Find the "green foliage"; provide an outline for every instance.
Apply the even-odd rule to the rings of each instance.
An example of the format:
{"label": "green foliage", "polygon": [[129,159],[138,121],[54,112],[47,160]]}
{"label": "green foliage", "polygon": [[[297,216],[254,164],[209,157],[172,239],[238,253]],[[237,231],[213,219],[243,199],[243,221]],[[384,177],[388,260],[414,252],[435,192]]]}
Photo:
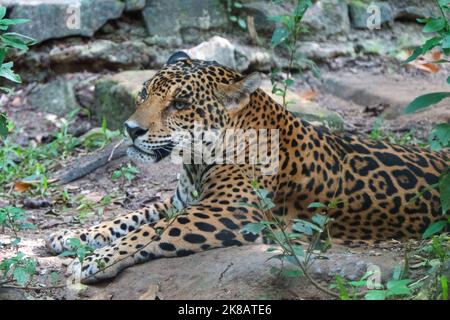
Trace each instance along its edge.
{"label": "green foliage", "polygon": [[30,257],[26,257],[24,253],[18,251],[15,256],[1,260],[0,265],[0,270],[3,273],[0,279],[0,287],[2,282],[3,283],[9,282],[8,279],[11,278],[20,286],[25,286],[29,282],[31,278],[36,272],[36,260]]}
{"label": "green foliage", "polygon": [[81,142],[82,145],[89,149],[95,149],[104,147],[107,143],[111,142],[113,138],[119,137],[121,134],[119,130],[112,131],[107,128],[106,118],[102,118],[102,124],[100,130],[92,130],[82,137]]}
{"label": "green foliage", "polygon": [[233,0],[227,0],[226,3],[226,7],[228,18],[232,23],[237,25],[240,29],[246,30],[247,28],[247,24],[245,19],[241,17],[240,11],[243,7],[243,5],[241,2]]}
{"label": "green foliage", "polygon": [[[35,43],[33,39],[17,33],[11,32],[7,32],[10,26],[28,22],[26,19],[6,19],[6,8],[0,5],[0,78],[4,78],[15,83],[21,83],[21,79],[19,75],[15,73],[12,69],[14,65],[12,61],[8,62],[5,61],[9,49],[17,49],[22,52],[26,52],[29,46]],[[0,137],[4,139],[8,135],[7,120],[6,115],[0,112]],[[5,87],[0,87],[0,91],[3,91],[9,94],[9,89]]]}
{"label": "green foliage", "polygon": [[137,168],[129,163],[125,166],[123,166],[113,172],[111,177],[114,181],[120,178],[124,178],[129,181],[130,181],[134,180],[139,172],[138,168]]}
{"label": "green foliage", "polygon": [[401,279],[400,277],[401,273],[394,273],[392,278],[384,285],[380,283],[378,284],[370,282],[370,277],[374,276],[374,272],[368,272],[358,281],[348,281],[339,275],[335,275],[335,282],[329,287],[333,289],[336,288],[339,292],[339,298],[342,300],[347,300],[358,299],[358,293],[363,287],[368,287],[370,283],[373,287],[366,292],[364,296],[364,300],[384,300],[393,298],[412,297],[413,292],[410,286],[412,280],[408,279]]}
{"label": "green foliage", "polygon": [[[312,5],[312,1],[308,0],[297,0],[295,7],[291,14],[287,15],[279,15],[270,17],[270,20],[274,21],[277,25],[272,35],[271,44],[273,48],[279,47],[287,51],[289,58],[289,64],[284,78],[281,82],[277,79],[279,76],[280,70],[276,69],[272,70],[271,79],[273,87],[271,92],[283,98],[283,106],[286,107],[288,101],[286,101],[287,89],[295,83],[291,73],[294,66],[300,66],[301,61],[305,65],[311,67],[314,71],[318,70],[313,61],[301,57],[297,57],[297,45],[299,38],[302,33],[307,32],[306,28],[302,26],[301,22],[306,12]],[[273,2],[277,3],[280,1],[275,1]]]}
{"label": "green foliage", "polygon": [[75,114],[68,115],[68,120],[61,119],[61,125],[58,131],[49,133],[49,137],[50,143],[34,146],[29,146],[25,147],[11,142],[9,138],[4,140],[0,152],[0,169],[2,173],[0,176],[0,185],[6,189],[10,183],[18,179],[25,181],[32,181],[32,187],[31,191],[37,190],[40,194],[45,194],[48,187],[47,170],[55,164],[55,160],[60,159],[64,159],[72,155],[78,147],[83,147],[90,149],[101,147],[107,144],[114,137],[120,135],[119,131],[110,131],[104,127],[99,130],[94,129],[78,139],[68,132],[69,125],[74,121]]}
{"label": "green foliage", "polygon": [[[270,272],[286,277],[293,277],[305,275],[315,286],[322,290],[329,292],[318,284],[309,276],[308,269],[312,260],[320,257],[321,253],[327,250],[330,246],[329,239],[322,235],[328,235],[328,230],[327,226],[330,220],[326,216],[318,214],[314,216],[311,221],[294,218],[292,228],[289,228],[286,222],[273,215],[271,211],[275,206],[269,195],[267,190],[260,188],[258,182],[254,179],[251,184],[258,198],[258,203],[238,203],[238,205],[251,207],[260,210],[265,216],[265,220],[246,224],[240,231],[245,234],[263,235],[269,242],[278,244],[281,248],[269,248],[268,252],[282,251],[270,258],[273,259],[279,259],[284,266],[284,261],[290,262],[298,268],[286,270],[274,267]],[[309,245],[305,250],[297,241],[301,239],[305,239],[309,240]]]}
{"label": "green foliage", "polygon": [[71,256],[71,257],[75,256],[80,262],[80,264],[83,264],[83,262],[86,256],[94,251],[94,248],[82,243],[80,239],[76,238],[70,238],[67,240],[69,247],[70,245],[71,250],[66,250],[59,255],[61,257]]}
{"label": "green foliage", "polygon": [[2,274],[0,278],[0,288],[2,284],[14,281],[19,285],[23,286],[27,284],[36,271],[36,263],[35,259],[25,256],[25,254],[19,251],[19,246],[21,239],[18,234],[19,231],[36,227],[27,221],[26,211],[16,207],[8,206],[0,209],[0,227],[11,230],[14,236],[13,240],[11,241],[11,245],[16,251],[16,255],[0,260],[0,270]]}
{"label": "green foliage", "polygon": [[448,271],[450,255],[450,237],[446,232],[438,235],[434,235],[426,244],[418,248],[413,254],[414,257],[420,260],[420,262],[414,265],[414,268],[427,268],[427,276],[422,278],[416,285],[420,290],[417,295],[419,299],[442,299],[448,300],[448,279],[444,271],[444,269]]}
{"label": "green foliage", "polygon": [[[450,23],[447,17],[450,12],[450,7],[447,0],[438,0],[436,1],[441,13],[441,17],[432,17],[424,19],[418,19],[418,21],[425,24],[423,31],[425,33],[437,33],[437,35],[429,39],[422,45],[416,48],[411,56],[402,63],[408,63],[439,46],[446,55],[450,55]],[[450,97],[450,92],[437,92],[424,95],[417,98],[405,109],[405,113],[411,113],[434,105],[446,98]],[[449,84],[450,77],[446,80]],[[446,60],[441,61],[442,62],[450,62]]]}

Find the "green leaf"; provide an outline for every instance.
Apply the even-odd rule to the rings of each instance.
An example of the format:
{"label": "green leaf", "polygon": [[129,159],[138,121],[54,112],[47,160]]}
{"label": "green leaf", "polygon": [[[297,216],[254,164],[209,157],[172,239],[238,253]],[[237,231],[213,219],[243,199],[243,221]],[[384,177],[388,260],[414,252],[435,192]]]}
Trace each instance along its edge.
{"label": "green leaf", "polygon": [[446,27],[446,19],[442,18],[444,17],[441,17],[437,18],[431,18],[427,19],[427,22],[422,31],[425,33],[438,32],[442,30]]}
{"label": "green leaf", "polygon": [[388,281],[387,286],[386,298],[387,297],[396,296],[408,296],[412,294],[411,290],[407,285],[412,281],[409,279],[404,279],[402,280],[392,280]]}
{"label": "green leaf", "polygon": [[308,208],[327,208],[327,205],[323,204],[325,203],[318,202],[314,202],[310,204],[309,203]]}
{"label": "green leaf", "polygon": [[445,215],[450,209],[450,172],[445,173],[447,174],[442,175],[439,182],[439,186],[441,202],[442,210]]}
{"label": "green leaf", "polygon": [[367,300],[385,300],[386,298],[386,294],[385,290],[371,290],[366,293],[365,298]]}
{"label": "green leaf", "polygon": [[2,66],[6,55],[7,50],[5,49],[0,49],[0,67]]}
{"label": "green leaf", "polygon": [[438,221],[428,226],[422,237],[423,239],[427,239],[443,230],[443,228],[447,225],[447,221]]}
{"label": "green leaf", "polygon": [[3,19],[5,17],[6,13],[6,7],[4,7],[0,6],[0,19]]}
{"label": "green leaf", "polygon": [[21,83],[21,79],[19,75],[15,74],[10,68],[4,68],[5,65],[8,65],[6,64],[2,64],[4,65],[0,67],[0,77],[2,77],[14,82],[19,83]]}
{"label": "green leaf", "polygon": [[13,25],[26,23],[30,21],[29,19],[3,19],[1,20],[0,21],[0,25],[4,25],[8,26]]}
{"label": "green leaf", "polygon": [[450,49],[450,34],[448,34],[443,38],[442,47],[445,50]]}
{"label": "green leaf", "polygon": [[238,20],[238,24],[242,29],[246,29],[247,27],[246,21],[244,19],[240,18]]}
{"label": "green leaf", "polygon": [[317,214],[312,217],[312,221],[316,224],[323,228],[325,226],[329,219],[328,218],[326,215]]}
{"label": "green leaf", "polygon": [[0,113],[0,136],[4,139],[7,137],[8,133],[8,121],[5,114],[4,113]]}
{"label": "green leaf", "polygon": [[442,149],[443,148],[450,147],[450,124],[444,123],[434,126],[429,136],[429,143],[432,150],[438,151]]}
{"label": "green leaf", "polygon": [[288,38],[290,34],[288,30],[282,27],[278,28],[276,28],[273,33],[271,41],[272,46],[277,46],[282,43]]}
{"label": "green leaf", "polygon": [[20,267],[16,267],[14,270],[13,275],[14,280],[21,286],[24,286],[27,282],[29,280],[30,276],[24,268]]}
{"label": "green leaf", "polygon": [[450,97],[450,92],[435,92],[437,93],[432,93],[420,96],[414,100],[411,104],[406,107],[405,112],[406,113],[412,113],[417,111],[418,110],[429,107],[430,106],[438,103],[444,99]]}
{"label": "green leaf", "polygon": [[450,75],[447,79],[447,83],[450,84]]}
{"label": "green leaf", "polygon": [[122,175],[122,172],[119,170],[117,170],[113,172],[112,177],[113,180],[119,179]]}
{"label": "green leaf", "polygon": [[267,226],[261,223],[250,223],[246,225],[241,229],[241,232],[246,234],[250,233],[256,235],[260,234]]}
{"label": "green leaf", "polygon": [[448,280],[447,276],[443,275],[441,275],[440,280],[442,291],[442,300],[446,300],[445,301],[449,300],[449,293],[448,284]]}
{"label": "green leaf", "polygon": [[15,36],[9,36],[5,34],[2,36],[0,36],[0,40],[6,45],[23,51],[27,51],[28,49],[28,45],[23,41]]}
{"label": "green leaf", "polygon": [[307,221],[298,219],[294,219],[295,223],[292,225],[292,229],[297,232],[302,233],[307,235],[311,235],[313,234],[313,230],[318,232],[322,232],[322,229],[316,225]]}

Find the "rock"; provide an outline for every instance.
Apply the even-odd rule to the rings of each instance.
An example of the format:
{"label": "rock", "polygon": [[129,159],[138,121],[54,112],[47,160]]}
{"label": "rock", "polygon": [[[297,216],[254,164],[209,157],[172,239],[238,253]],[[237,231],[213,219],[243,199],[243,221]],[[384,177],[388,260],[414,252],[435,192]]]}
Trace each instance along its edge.
{"label": "rock", "polygon": [[55,114],[60,116],[64,116],[80,107],[75,96],[74,86],[79,80],[75,78],[70,78],[70,76],[63,76],[45,84],[40,84],[31,91],[28,97],[28,102],[37,109],[44,112]]}
{"label": "rock", "polygon": [[274,21],[270,20],[270,16],[282,15],[286,15],[292,10],[292,6],[288,2],[284,2],[275,4],[274,2],[270,1],[253,1],[251,2],[243,3],[242,12],[243,16],[249,16],[253,18],[254,22],[255,29],[258,35],[263,36],[270,38],[277,24]]}
{"label": "rock", "polygon": [[263,48],[255,46],[250,46],[239,44],[235,44],[235,54],[236,66],[237,70],[242,72],[255,71],[259,71],[270,72],[272,66],[276,64],[273,60],[274,56],[271,52]]}
{"label": "rock", "polygon": [[[447,91],[449,86],[446,86],[445,75],[435,74],[443,80],[437,82],[426,84],[429,82],[422,79],[411,79],[407,82],[404,82],[402,77],[388,74],[378,75],[367,72],[361,72],[357,74],[348,72],[340,72],[339,74],[331,75],[322,75],[323,83],[322,89],[342,99],[351,101],[364,107],[373,108],[380,105],[384,106],[384,110],[381,115],[387,119],[392,119],[397,117],[403,113],[404,108],[414,100],[418,95],[432,92]],[[448,102],[444,101],[436,106],[436,108],[448,106]],[[405,119],[405,123],[411,122]],[[430,113],[429,109],[426,113]]]}
{"label": "rock", "polygon": [[216,61],[223,65],[242,72],[250,70],[269,71],[272,63],[271,58],[271,54],[266,50],[258,47],[235,44],[224,38],[217,36],[215,36],[210,39],[193,48],[183,50],[192,58],[212,61]]}
{"label": "rock", "polygon": [[30,23],[21,24],[13,27],[12,31],[21,33],[34,38],[39,42],[51,39],[77,35],[90,37],[109,20],[119,18],[122,14],[125,4],[118,0],[49,0],[41,1],[19,0],[3,0],[2,4],[10,8],[9,18],[20,18],[30,19]]}
{"label": "rock", "polygon": [[[87,290],[82,295],[81,299],[137,299],[148,296],[149,291],[152,297],[168,300],[177,299],[191,299],[195,300],[208,299],[223,299],[227,300],[242,299],[303,299],[320,298],[325,299],[330,297],[314,288],[304,277],[296,277],[286,278],[271,272],[271,267],[281,268],[281,263],[275,259],[269,259],[274,253],[267,253],[268,245],[250,245],[248,246],[222,248],[199,253],[185,257],[165,259],[159,259],[129,268],[121,272],[114,280],[102,284],[89,286]],[[388,253],[383,257],[366,256],[360,253],[326,253],[327,259],[319,259],[314,261],[311,268],[311,274],[317,281],[329,281],[334,279],[336,274],[352,280],[359,280],[371,264],[380,267],[382,281],[391,277],[393,267],[400,257],[395,257],[395,253]],[[297,268],[285,261],[284,270]],[[73,297],[70,291],[66,295]]]}
{"label": "rock", "polygon": [[23,290],[18,289],[14,288],[0,288],[0,301],[22,300],[26,300],[27,298]]}
{"label": "rock", "polygon": [[215,31],[227,27],[228,21],[225,8],[219,0],[176,0],[154,1],[147,0],[147,4],[143,10],[143,17],[150,36],[157,36],[160,38],[174,38],[179,38],[183,39],[183,43],[198,43],[202,38],[208,36],[207,31]]}
{"label": "rock", "polygon": [[215,36],[205,42],[203,42],[197,46],[189,49],[184,50],[191,58],[196,59],[211,61],[216,61],[221,64],[230,68],[236,69],[235,50],[235,46],[231,42],[226,39],[219,36]]}
{"label": "rock", "polygon": [[440,16],[439,10],[437,6],[435,1],[431,0],[404,0],[400,1],[394,0],[389,0],[390,5],[394,8],[395,15],[395,19],[411,20],[415,22],[419,18],[427,18],[433,16]]}
{"label": "rock", "polygon": [[306,41],[302,41],[299,45],[299,53],[305,57],[309,59],[313,60],[317,62],[321,62],[325,61],[341,56],[351,56],[355,54],[354,45],[352,42],[334,42],[330,41],[326,42]]}
{"label": "rock", "polygon": [[304,36],[316,40],[320,39],[322,40],[329,39],[330,36],[346,34],[350,31],[350,23],[347,2],[343,0],[319,0],[309,9],[307,11],[302,21],[311,32]]}
{"label": "rock", "polygon": [[146,0],[125,0],[125,11],[138,11],[144,8],[146,4]]}
{"label": "rock", "polygon": [[145,71],[127,71],[103,78],[97,81],[95,88],[95,100],[93,114],[100,124],[104,116],[105,117],[108,128],[113,130],[121,128],[125,120],[134,112],[135,104],[135,98],[142,88],[143,83],[153,77],[156,71],[150,70]]}
{"label": "rock", "polygon": [[[344,127],[344,121],[342,117],[335,112],[331,111],[319,106],[317,103],[301,98],[301,96],[290,89],[287,90],[286,101],[288,100],[287,109],[295,115],[315,125],[323,125],[333,131],[341,131]],[[267,81],[263,81],[261,88],[267,93],[276,101],[282,105],[282,97],[279,96],[272,93],[272,87],[271,83]]]}
{"label": "rock", "polygon": [[122,67],[133,68],[144,68],[149,66],[156,58],[156,52],[149,47],[144,42],[138,41],[125,41],[121,43],[117,43],[109,40],[97,40],[87,44],[76,45],[62,48],[56,47],[49,52],[49,60],[52,65],[61,65],[66,67],[73,64],[80,70],[85,64],[87,69],[95,71],[99,71],[105,68],[117,68]]}
{"label": "rock", "polygon": [[349,5],[349,13],[352,27],[359,29],[369,29],[371,25],[372,27],[374,22],[373,18],[375,13],[374,8],[378,9],[380,14],[379,19],[379,25],[380,27],[384,24],[391,22],[394,18],[394,12],[392,7],[389,3],[383,2],[375,2],[365,3],[353,1]]}

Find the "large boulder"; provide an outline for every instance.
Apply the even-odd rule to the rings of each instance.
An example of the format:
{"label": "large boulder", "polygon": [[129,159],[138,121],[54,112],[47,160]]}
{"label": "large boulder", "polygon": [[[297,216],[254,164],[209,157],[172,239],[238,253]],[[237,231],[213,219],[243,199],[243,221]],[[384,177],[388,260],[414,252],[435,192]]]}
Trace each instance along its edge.
{"label": "large boulder", "polygon": [[39,84],[31,91],[28,97],[28,101],[32,106],[41,111],[54,114],[61,116],[65,116],[72,111],[77,110],[80,106],[76,99],[74,87],[79,80],[77,77],[73,77],[69,75],[63,77],[59,77],[52,81],[45,84]]}
{"label": "large boulder", "polygon": [[[286,272],[298,270],[295,266],[285,261],[284,266],[276,259],[270,259],[276,253],[267,253],[268,245],[248,245],[250,246],[222,248],[199,253],[185,257],[160,259],[129,268],[120,273],[114,280],[86,287],[80,293],[79,286],[69,286],[66,295],[66,299],[98,299],[115,300],[132,299],[147,300],[162,299],[166,300],[189,299],[199,300],[223,299],[227,300],[246,299],[330,299],[328,295],[319,291],[302,276],[287,277],[275,270],[281,268]],[[326,254],[327,259],[318,259],[312,262],[310,269],[311,276],[324,287],[334,280],[335,276],[339,275],[353,281],[358,280],[369,270],[379,271],[380,280],[385,281],[391,277],[394,266],[401,258],[396,252],[387,252],[381,256],[372,256],[366,253],[349,253],[342,247]]]}
{"label": "large boulder", "polygon": [[156,71],[148,70],[144,71],[126,71],[113,75],[104,77],[103,79],[98,80],[95,86],[95,100],[93,114],[100,124],[103,118],[105,119],[108,127],[109,128],[114,130],[122,127],[124,121],[133,113],[135,106],[135,100],[137,95],[142,88],[144,82],[152,78]]}
{"label": "large boulder", "polygon": [[91,36],[109,20],[118,18],[121,16],[125,6],[124,3],[118,0],[42,0],[38,1],[34,0],[2,0],[2,5],[6,5],[10,9],[9,14],[9,18],[22,18],[29,19],[31,22],[14,26],[12,30],[34,38],[39,42],[55,38],[61,38],[69,36]]}
{"label": "large boulder", "polygon": [[167,38],[181,38],[185,43],[198,42],[199,37],[204,36],[209,31],[215,31],[227,27],[228,23],[227,15],[224,7],[220,0],[173,0],[157,1],[147,0],[147,4],[143,10],[143,15],[147,29],[151,37],[158,38],[167,42]]}
{"label": "large boulder", "polygon": [[439,10],[434,0],[404,0],[400,1],[396,0],[389,0],[389,2],[394,9],[395,15],[395,19],[399,19],[415,21],[419,18],[428,18],[428,17],[440,15]]}
{"label": "large boulder", "polygon": [[207,41],[201,43],[197,46],[189,49],[184,50],[191,58],[209,61],[215,61],[223,65],[236,70],[235,51],[235,46],[228,40],[219,36],[215,36]]}
{"label": "large boulder", "polygon": [[[303,19],[303,24],[311,31],[310,35],[303,35],[303,37],[318,39],[324,39],[328,37],[340,34],[344,34],[350,30],[350,24],[348,14],[348,9],[346,1],[342,0],[320,0],[315,2],[313,6],[307,11]],[[256,32],[260,35],[269,39],[277,24],[271,18],[272,16],[281,15],[290,15],[294,9],[294,2],[290,1],[285,1],[281,3],[276,3],[269,1],[250,1],[243,4],[242,15],[253,17],[254,24]]]}
{"label": "large boulder", "polygon": [[144,8],[146,4],[146,0],[124,0],[125,4],[125,11],[138,11]]}
{"label": "large boulder", "polygon": [[191,58],[217,62],[225,66],[241,71],[241,72],[249,70],[270,71],[270,67],[272,63],[272,55],[266,50],[259,47],[242,45],[241,44],[233,43],[226,39],[219,36],[215,36],[207,41],[203,42],[197,46],[184,50]]}
{"label": "large boulder", "polygon": [[319,0],[309,9],[307,11],[302,21],[304,24],[310,31],[309,37],[313,39],[328,39],[329,37],[346,34],[350,31],[350,23],[349,19],[347,1],[343,0]]}
{"label": "large boulder", "polygon": [[126,41],[119,43],[114,42],[110,40],[99,40],[89,43],[63,47],[54,47],[48,54],[51,65],[63,65],[67,66],[72,64],[76,64],[80,68],[87,65],[88,69],[96,71],[100,71],[104,68],[144,68],[149,66],[156,58],[156,52],[142,41]]}
{"label": "large boulder", "polygon": [[[349,4],[349,14],[351,19],[351,23],[352,27],[358,29],[381,28],[381,26],[394,20],[394,10],[392,6],[386,2],[372,2],[368,3],[358,2],[354,1]],[[372,19],[376,13],[379,13],[379,21]],[[379,22],[378,26],[374,25],[375,22]]]}

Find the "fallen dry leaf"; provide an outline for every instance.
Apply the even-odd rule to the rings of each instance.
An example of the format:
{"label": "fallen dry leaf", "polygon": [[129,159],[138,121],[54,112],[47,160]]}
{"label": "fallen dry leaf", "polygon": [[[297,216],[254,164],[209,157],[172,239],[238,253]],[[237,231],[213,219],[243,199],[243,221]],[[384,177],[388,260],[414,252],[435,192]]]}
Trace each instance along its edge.
{"label": "fallen dry leaf", "polygon": [[32,184],[30,183],[21,181],[17,181],[16,183],[15,181],[15,191],[18,192],[24,192],[28,190],[32,187]]}
{"label": "fallen dry leaf", "polygon": [[425,71],[431,73],[436,73],[440,70],[439,66],[433,63],[423,63],[414,61],[409,64],[411,65],[417,69]]}
{"label": "fallen dry leaf", "polygon": [[304,99],[310,101],[314,100],[317,96],[318,94],[319,93],[313,90],[307,90],[309,91],[304,91],[299,93],[299,96]]}

